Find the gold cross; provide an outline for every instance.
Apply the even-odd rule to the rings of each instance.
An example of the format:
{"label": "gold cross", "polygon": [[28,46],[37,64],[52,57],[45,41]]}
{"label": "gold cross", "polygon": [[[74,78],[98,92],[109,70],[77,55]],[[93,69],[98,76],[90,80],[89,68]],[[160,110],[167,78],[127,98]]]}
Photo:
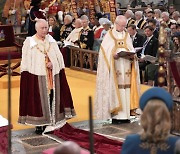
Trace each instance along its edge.
{"label": "gold cross", "polygon": [[116,72],[116,76],[118,77],[123,74],[118,70]]}
{"label": "gold cross", "polygon": [[131,75],[131,71],[129,69],[125,74],[129,77]]}

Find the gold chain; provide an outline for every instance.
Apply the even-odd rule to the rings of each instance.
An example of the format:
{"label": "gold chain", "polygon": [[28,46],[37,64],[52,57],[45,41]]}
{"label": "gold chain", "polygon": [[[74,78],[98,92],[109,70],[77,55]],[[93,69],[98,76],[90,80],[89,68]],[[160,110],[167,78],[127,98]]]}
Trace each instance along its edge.
{"label": "gold chain", "polygon": [[[49,46],[46,52],[45,48],[43,52],[38,46],[38,44],[37,42],[37,46],[36,46],[39,51],[47,56],[47,52],[49,52],[50,47],[50,43],[48,46]],[[36,35],[35,36],[35,40],[38,42],[38,39]],[[48,41],[48,43],[49,43],[49,42]]]}

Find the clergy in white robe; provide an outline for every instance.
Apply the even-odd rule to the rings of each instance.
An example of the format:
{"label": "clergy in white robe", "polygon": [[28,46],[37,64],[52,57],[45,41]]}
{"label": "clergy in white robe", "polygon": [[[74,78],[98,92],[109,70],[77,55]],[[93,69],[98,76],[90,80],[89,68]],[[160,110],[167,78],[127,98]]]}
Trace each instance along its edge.
{"label": "clergy in white robe", "polygon": [[100,48],[98,63],[97,78],[96,83],[95,106],[95,115],[97,119],[106,120],[111,118],[121,120],[126,120],[130,118],[130,109],[134,109],[138,108],[139,96],[139,84],[140,86],[139,75],[138,64],[136,56],[131,60],[119,57],[117,53],[121,51],[133,52],[134,50],[131,39],[129,35],[125,30],[126,25],[128,20],[123,16],[117,16],[113,29],[108,31],[108,32],[104,38]]}

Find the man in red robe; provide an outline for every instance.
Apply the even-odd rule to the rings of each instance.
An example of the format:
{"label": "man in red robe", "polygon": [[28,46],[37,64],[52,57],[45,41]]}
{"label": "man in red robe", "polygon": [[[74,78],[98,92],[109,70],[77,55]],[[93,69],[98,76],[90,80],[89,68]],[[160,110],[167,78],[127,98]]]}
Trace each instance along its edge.
{"label": "man in red robe", "polygon": [[20,96],[20,100],[19,117],[18,122],[22,124],[26,124],[38,126],[36,132],[37,133],[42,133],[43,129],[42,130],[43,126],[47,126],[46,130],[50,131],[60,127],[66,123],[66,119],[75,116],[75,112],[71,95],[69,87],[66,78],[64,70],[64,63],[62,55],[55,40],[51,36],[47,34],[48,30],[48,23],[43,19],[38,19],[35,26],[37,33],[31,37],[27,37],[24,43],[22,50],[21,73]]}

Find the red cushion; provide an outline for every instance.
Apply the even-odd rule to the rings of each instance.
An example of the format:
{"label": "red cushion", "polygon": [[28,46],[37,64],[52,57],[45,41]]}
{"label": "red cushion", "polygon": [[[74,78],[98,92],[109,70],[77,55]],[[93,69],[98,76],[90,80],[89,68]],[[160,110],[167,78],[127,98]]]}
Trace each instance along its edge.
{"label": "red cushion", "polygon": [[16,51],[12,51],[8,52],[0,52],[0,60],[8,60],[8,54],[10,53],[11,60],[12,59],[20,59],[21,57],[21,53]]}
{"label": "red cushion", "polygon": [[[8,152],[8,126],[2,126],[4,127],[0,127],[0,153],[7,154]],[[11,127],[12,129],[12,126]]]}

